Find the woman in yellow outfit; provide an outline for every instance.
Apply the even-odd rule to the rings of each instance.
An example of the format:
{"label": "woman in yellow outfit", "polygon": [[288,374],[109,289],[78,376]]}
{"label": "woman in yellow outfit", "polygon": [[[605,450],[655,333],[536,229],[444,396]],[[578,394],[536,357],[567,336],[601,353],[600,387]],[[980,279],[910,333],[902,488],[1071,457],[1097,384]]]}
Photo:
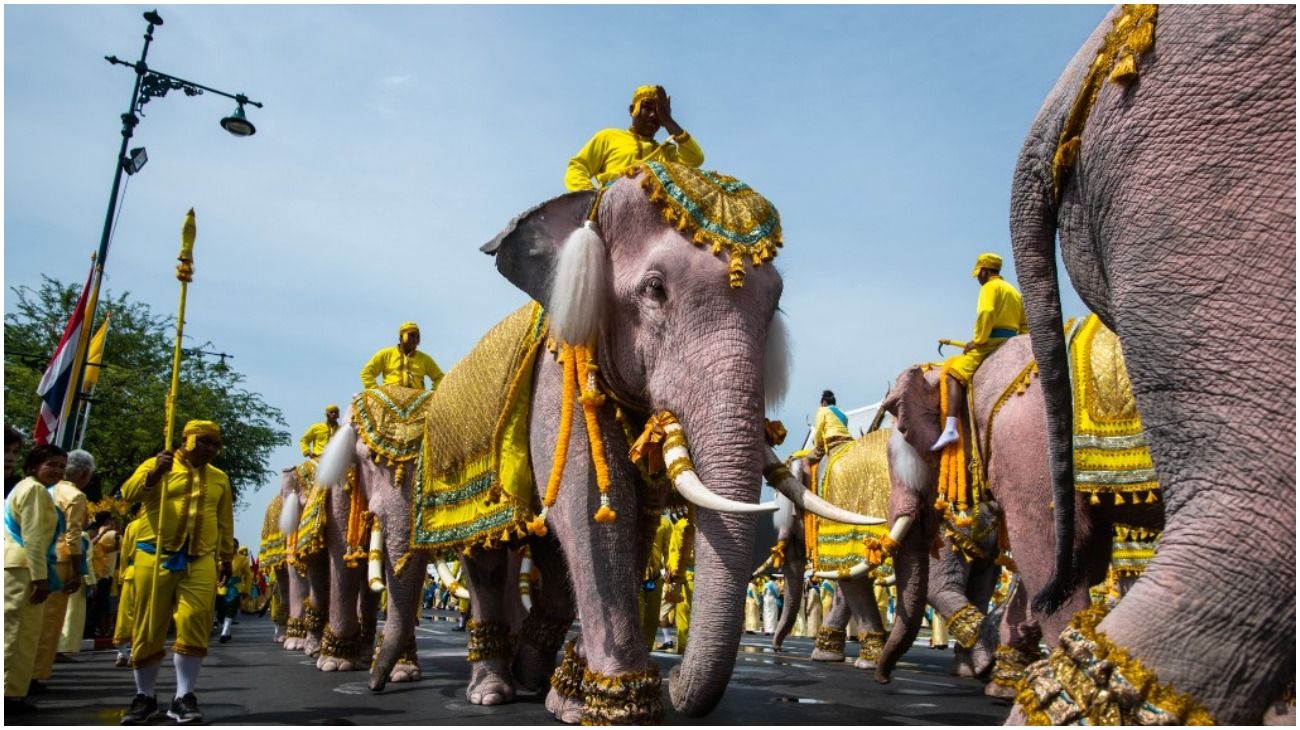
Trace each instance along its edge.
{"label": "woman in yellow outfit", "polygon": [[[704,162],[704,155],[698,143],[672,117],[669,98],[662,86],[641,86],[635,90],[629,110],[633,121],[627,130],[609,128],[597,132],[568,163],[564,182],[568,191],[589,190],[609,184],[628,168],[647,160],[675,162],[698,168]],[[654,135],[662,125],[669,133],[673,144],[655,142]]]}
{"label": "woman in yellow outfit", "polygon": [[981,362],[1011,337],[1029,332],[1021,294],[1015,287],[1001,278],[1002,258],[994,253],[983,253],[978,258],[972,274],[981,285],[977,308],[977,315],[972,337],[965,345],[962,354],[946,360],[944,368],[949,377],[948,412],[944,430],[930,450],[937,451],[958,439],[957,423],[965,397],[964,386],[968,385]]}
{"label": "woman in yellow outfit", "polygon": [[431,356],[417,349],[420,342],[419,326],[413,322],[405,322],[399,328],[399,344],[379,350],[367,363],[360,373],[363,388],[370,389],[377,387],[381,377],[384,385],[396,385],[423,390],[426,377],[430,382],[429,390],[436,389],[443,378],[444,374]]}
{"label": "woman in yellow outfit", "polygon": [[[137,694],[121,723],[144,724],[159,710],[154,693],[169,623],[175,617],[176,637],[172,647],[176,676],[176,694],[166,714],[181,724],[203,721],[193,691],[203,659],[207,654],[219,569],[221,581],[230,575],[234,550],[232,492],[228,476],[210,463],[222,448],[219,426],[209,421],[188,421],[183,430],[184,446],[174,453],[165,451],[145,461],[121,487],[124,500],[143,503],[145,519],[139,529],[134,575],[136,599],[132,654]],[[162,506],[158,489],[163,489]]]}

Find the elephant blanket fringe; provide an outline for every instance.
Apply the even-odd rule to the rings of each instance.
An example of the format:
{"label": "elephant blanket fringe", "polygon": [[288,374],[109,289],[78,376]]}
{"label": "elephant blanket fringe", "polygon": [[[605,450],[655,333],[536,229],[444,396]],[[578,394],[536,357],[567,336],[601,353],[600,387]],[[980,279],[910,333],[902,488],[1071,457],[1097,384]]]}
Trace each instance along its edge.
{"label": "elephant blanket fringe", "polygon": [[1091,313],[1076,328],[1069,344],[1074,406],[1074,465],[1076,490],[1090,495],[1091,504],[1101,503],[1100,495],[1113,495],[1114,504],[1157,502],[1159,487],[1130,384],[1118,338]]}
{"label": "elephant blanket fringe", "polygon": [[1162,531],[1122,524],[1115,524],[1112,551],[1111,570],[1120,577],[1135,577],[1143,573],[1150,561],[1154,557]]}
{"label": "elephant blanket fringe", "polygon": [[533,381],[533,365],[548,332],[546,313],[535,301],[521,308],[494,327],[445,377],[430,400],[423,447],[416,469],[412,514],[411,549],[436,554],[449,549],[487,548],[526,534],[532,514],[533,478],[529,459],[527,429]]}
{"label": "elephant blanket fringe", "polygon": [[[820,480],[818,495],[832,503],[861,514],[887,514],[891,486],[888,468],[887,446],[891,430],[879,429],[832,451],[825,461],[825,478]],[[889,525],[857,526],[815,518],[815,529],[809,533],[816,536],[815,550],[811,554],[812,569],[818,571],[847,571],[866,558],[865,540],[879,540],[888,536]]]}
{"label": "elephant blanket fringe", "polygon": [[429,405],[433,391],[390,385],[383,385],[376,388],[364,390],[353,397],[352,403],[353,425],[361,439],[366,443],[375,462],[394,470],[394,485],[399,487],[403,482],[405,468],[419,457]]}
{"label": "elephant blanket fringe", "polygon": [[285,537],[279,526],[280,515],[282,510],[282,495],[276,494],[272,499],[266,511],[261,537],[261,541],[259,553],[259,564],[263,572],[269,572],[282,563],[286,559],[285,550],[286,546]]}
{"label": "elephant blanket fringe", "polygon": [[294,557],[300,563],[310,556],[326,548],[326,526],[328,519],[326,504],[328,496],[328,488],[314,484],[315,462],[308,460],[298,468],[298,477],[300,485],[310,485],[300,519],[294,551]]}
{"label": "elephant blanket fringe", "polygon": [[1213,717],[1189,695],[1159,681],[1155,674],[1100,632],[1097,628],[1109,609],[1103,605],[1085,609],[1076,614],[1048,658],[1030,665],[1017,689],[1016,699],[1030,724],[1042,725],[1088,724],[1123,725],[1215,725]]}

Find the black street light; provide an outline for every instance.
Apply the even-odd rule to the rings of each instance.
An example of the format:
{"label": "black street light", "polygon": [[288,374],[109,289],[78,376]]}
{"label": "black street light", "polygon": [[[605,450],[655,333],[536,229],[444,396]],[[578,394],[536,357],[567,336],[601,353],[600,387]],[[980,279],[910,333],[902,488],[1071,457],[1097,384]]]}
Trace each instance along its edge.
{"label": "black street light", "polygon": [[[135,71],[136,79],[128,112],[122,115],[122,143],[116,160],[114,177],[99,248],[95,261],[94,291],[99,291],[102,280],[123,173],[131,175],[140,172],[148,158],[143,147],[133,148],[128,156],[128,144],[143,114],[143,108],[151,99],[164,97],[169,91],[178,90],[191,97],[210,92],[237,101],[237,108],[231,115],[221,120],[221,126],[234,136],[247,137],[255,133],[255,126],[247,120],[244,109],[246,104],[261,108],[263,103],[251,100],[243,94],[231,94],[151,69],[147,65],[146,60],[155,27],[163,26],[163,20],[155,9],[142,14],[148,24],[140,59],[134,63],[125,62],[113,56],[104,57],[112,64],[127,66]],[[72,421],[65,430],[60,447],[70,448],[73,436],[77,432],[78,404],[82,399],[80,392],[86,365],[83,355],[80,367],[74,372],[69,396],[74,399],[68,412]],[[93,298],[88,301],[85,321],[88,327],[93,325],[97,300]]]}

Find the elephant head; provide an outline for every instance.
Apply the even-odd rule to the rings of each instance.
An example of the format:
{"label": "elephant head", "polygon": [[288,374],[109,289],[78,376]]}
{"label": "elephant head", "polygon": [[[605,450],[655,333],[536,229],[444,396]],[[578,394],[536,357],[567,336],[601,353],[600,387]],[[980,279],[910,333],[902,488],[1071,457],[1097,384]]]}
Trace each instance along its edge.
{"label": "elephant head", "polygon": [[[785,347],[777,310],[783,280],[772,265],[745,266],[736,247],[730,263],[695,243],[707,239],[699,227],[676,214],[652,179],[656,171],[643,167],[635,178],[621,178],[600,193],[576,192],[555,198],[519,216],[482,250],[495,256],[500,272],[550,311],[553,333],[568,343],[594,342],[601,377],[608,392],[651,413],[670,410],[681,422],[698,478],[716,500],[710,504],[729,509],[757,506],[764,462],[764,396],[779,398],[784,388],[784,353],[769,358],[769,346]],[[693,601],[691,641],[670,685],[675,708],[690,716],[700,716],[716,706],[731,674],[741,631],[742,610],[755,527],[753,514],[699,509],[695,533],[696,587]],[[577,490],[560,491],[563,499],[581,499],[585,523],[591,523],[589,504]],[[763,201],[772,230],[768,245],[780,238],[775,211]],[[746,260],[763,261],[756,248]]]}

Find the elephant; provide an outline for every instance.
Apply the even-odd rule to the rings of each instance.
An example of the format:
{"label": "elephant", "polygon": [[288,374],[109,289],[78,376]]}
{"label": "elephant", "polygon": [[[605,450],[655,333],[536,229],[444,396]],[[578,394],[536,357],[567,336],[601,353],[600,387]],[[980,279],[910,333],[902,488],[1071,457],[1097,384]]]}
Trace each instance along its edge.
{"label": "elephant", "polygon": [[[1008,697],[1014,685],[1013,677],[1039,656],[1039,638],[1060,634],[1072,614],[1089,606],[1088,586],[1104,582],[1111,562],[1113,528],[1116,523],[1158,530],[1164,525],[1159,507],[1136,498],[1117,505],[1111,498],[1094,504],[1084,494],[1074,495],[1074,548],[1086,576],[1055,612],[1029,611],[1026,598],[1047,585],[1052,571],[1054,538],[1046,507],[1052,500],[1045,433],[1043,387],[1037,376],[1029,336],[1013,337],[990,355],[976,372],[973,382],[975,426],[981,445],[981,462],[987,466],[987,506],[977,511],[977,521],[994,512],[1005,522],[1006,540],[1022,585],[1007,602],[998,643],[995,682],[985,689],[991,695]],[[890,467],[893,478],[895,518],[908,515],[925,526],[920,539],[908,542],[895,553],[895,565],[920,566],[942,521],[934,518],[938,489],[939,457],[928,449],[941,432],[939,380],[940,370],[933,366],[913,366],[899,375],[882,405],[894,418],[895,440],[890,442]],[[998,554],[1002,552],[994,528],[972,529],[985,535],[984,544],[970,554],[985,556],[964,566],[953,563],[938,573],[981,568],[996,583]],[[914,601],[900,594],[900,616],[906,603],[908,616],[919,628],[920,616]],[[877,678],[885,681],[896,657],[888,646]],[[947,615],[962,604],[944,603],[930,586],[931,601]],[[945,528],[945,560],[951,555],[952,534],[973,528]],[[1113,366],[1112,380],[1123,382],[1122,361],[1098,359]],[[973,606],[986,606],[992,585],[968,601]],[[900,635],[899,647],[904,651],[911,641]],[[926,584],[938,577],[932,563]],[[981,675],[983,655],[974,664]],[[989,649],[977,641],[981,655]]]}
{"label": "elephant", "polygon": [[[470,701],[487,705],[511,700],[516,682],[545,684],[537,669],[549,666],[576,609],[583,617],[580,647],[571,644],[555,673],[546,705],[564,721],[652,723],[661,717],[660,676],[640,635],[637,593],[662,502],[637,465],[625,457],[651,414],[673,486],[696,505],[696,560],[691,643],[670,680],[670,696],[678,711],[695,718],[715,707],[730,678],[737,646],[756,515],[775,507],[756,504],[765,460],[776,457],[764,443],[764,402],[784,391],[785,339],[776,313],[782,285],[779,273],[765,262],[774,255],[780,220],[770,203],[736,180],[670,163],[646,163],[600,191],[569,192],[524,212],[484,247],[504,276],[541,307],[527,306],[497,328],[524,317],[536,352],[527,382],[525,451],[531,473],[508,526],[458,542],[472,600]],[[530,610],[532,657],[513,657],[503,650],[508,632],[506,547],[527,542],[543,585]],[[437,410],[464,396],[452,383],[482,381],[467,363],[503,336],[496,328],[452,369],[432,397]],[[436,491],[413,494],[421,534],[450,510],[451,491]],[[718,237],[734,222],[717,214],[744,210],[763,235],[749,243]],[[424,447],[427,460],[457,436],[429,416]],[[469,398],[456,407],[458,429],[475,427],[465,414],[478,403]],[[690,213],[674,195],[696,196]],[[493,493],[486,508],[505,503],[506,495]],[[550,338],[557,352],[540,346]]]}
{"label": "elephant", "polygon": [[[1166,524],[1159,552],[1126,597],[1104,618],[1080,615],[1052,661],[1062,664],[1066,645],[1084,662],[1084,646],[1123,648],[1129,661],[1110,681],[1144,672],[1156,678],[1137,693],[1103,693],[1106,702],[1075,704],[1069,713],[1042,710],[1058,680],[1047,664],[1036,678],[1040,692],[1019,711],[1054,723],[1106,714],[1130,722],[1159,685],[1171,701],[1155,702],[1148,715],[1178,723],[1207,720],[1228,724],[1255,724],[1294,676],[1295,670],[1295,240],[1295,8],[1291,6],[1118,6],[1070,62],[1033,121],[1016,163],[1010,195],[1011,244],[1044,393],[1057,543],[1052,581],[1034,600],[1039,609],[1060,607],[1082,576],[1075,541],[1072,417],[1054,241],[1079,298],[1119,337],[1160,486]],[[1233,570],[1205,570],[1233,554]],[[1251,596],[1251,607],[1244,613],[1237,596]]]}
{"label": "elephant", "polygon": [[273,641],[281,644],[285,641],[288,616],[288,593],[289,587],[287,566],[285,560],[285,537],[279,526],[283,497],[277,493],[268,505],[265,513],[260,547],[258,557],[261,571],[268,576],[273,594],[271,616],[274,627]]}
{"label": "elephant", "polygon": [[298,477],[299,465],[282,469],[279,498],[283,501],[280,516],[280,529],[285,541],[285,557],[286,573],[284,582],[288,617],[283,648],[288,651],[303,651],[312,657],[318,654],[324,619],[311,598],[311,583],[308,576],[310,570],[325,571],[327,566],[319,555],[307,556],[300,555],[297,549],[297,537],[302,508],[310,492],[310,483]]}

